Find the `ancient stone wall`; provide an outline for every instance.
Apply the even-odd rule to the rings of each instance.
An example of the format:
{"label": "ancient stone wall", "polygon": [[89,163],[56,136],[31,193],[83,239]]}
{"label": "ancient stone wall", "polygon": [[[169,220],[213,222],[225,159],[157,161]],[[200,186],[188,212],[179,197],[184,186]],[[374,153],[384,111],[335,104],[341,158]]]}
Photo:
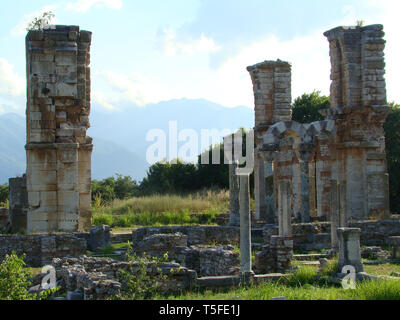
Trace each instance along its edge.
{"label": "ancient stone wall", "polygon": [[27,143],[26,147],[27,157],[27,184],[29,208],[27,226],[29,233],[38,232],[65,231],[69,232],[88,229],[91,224],[90,200],[92,139],[85,134],[89,127],[90,101],[90,56],[91,32],[79,30],[78,26],[56,26],[41,30],[29,31],[26,40],[27,74]]}
{"label": "ancient stone wall", "polygon": [[[308,251],[326,249],[331,249],[331,222],[321,222],[319,223],[295,224],[292,225],[292,234],[294,242],[294,249]],[[357,228],[361,229],[361,234],[360,238],[362,246],[385,246],[390,245],[390,236],[400,236],[400,219],[384,219],[386,220],[370,221],[361,221],[351,222],[347,225],[351,228]],[[263,230],[264,242],[269,244],[271,236],[280,234],[277,226],[270,225],[266,225]]]}
{"label": "ancient stone wall", "polygon": [[138,243],[147,237],[157,234],[171,234],[180,233],[187,236],[187,243],[190,247],[192,245],[207,244],[211,245],[216,244],[239,244],[239,239],[240,233],[238,228],[222,226],[209,226],[205,227],[197,226],[173,226],[169,227],[151,227],[135,229],[132,233],[132,243]]}
{"label": "ancient stone wall", "polygon": [[26,254],[25,262],[31,267],[41,267],[51,263],[52,259],[58,257],[60,258],[68,256],[78,256],[84,254],[87,249],[87,244],[85,240],[77,237],[72,234],[57,234],[53,235],[0,235],[0,263],[7,254],[11,254],[14,250],[19,256]]}

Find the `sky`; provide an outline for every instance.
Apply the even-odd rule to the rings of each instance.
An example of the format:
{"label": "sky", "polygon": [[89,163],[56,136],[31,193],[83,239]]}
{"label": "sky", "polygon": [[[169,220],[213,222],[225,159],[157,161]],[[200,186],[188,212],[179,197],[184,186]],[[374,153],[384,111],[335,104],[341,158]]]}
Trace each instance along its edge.
{"label": "sky", "polygon": [[252,108],[254,103],[251,80],[246,67],[265,60],[281,59],[292,63],[292,98],[317,90],[329,96],[330,76],[329,45],[322,32],[340,25],[355,25],[358,20],[363,20],[365,25],[383,23],[386,34],[386,74],[388,101],[400,102],[400,91],[396,86],[396,77],[400,68],[400,44],[397,21],[400,5],[399,0],[279,0],[55,0],[14,0],[2,3],[0,27],[0,113],[13,112],[24,114],[26,102],[25,45],[26,25],[35,17],[48,10],[55,13],[53,24],[80,25],[81,29],[93,32],[91,55],[92,99],[99,111],[120,112],[129,104],[140,107],[173,99],[205,99],[227,107],[244,106]]}

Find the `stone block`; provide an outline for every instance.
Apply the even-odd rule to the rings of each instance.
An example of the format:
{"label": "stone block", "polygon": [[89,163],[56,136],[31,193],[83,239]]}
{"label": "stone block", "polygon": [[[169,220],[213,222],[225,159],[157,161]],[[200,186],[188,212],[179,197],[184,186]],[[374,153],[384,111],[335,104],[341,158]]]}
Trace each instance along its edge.
{"label": "stone block", "polygon": [[95,227],[90,230],[90,239],[88,243],[88,246],[91,251],[95,251],[97,250],[108,246],[111,245],[110,231],[110,227],[106,225],[100,225],[102,226]]}

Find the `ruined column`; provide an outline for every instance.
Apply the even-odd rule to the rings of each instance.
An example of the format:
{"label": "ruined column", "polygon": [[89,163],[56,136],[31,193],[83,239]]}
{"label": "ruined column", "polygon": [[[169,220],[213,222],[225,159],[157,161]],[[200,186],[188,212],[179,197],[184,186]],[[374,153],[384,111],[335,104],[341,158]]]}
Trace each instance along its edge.
{"label": "ruined column", "polygon": [[330,43],[331,69],[331,108],[327,114],[328,118],[334,120],[337,127],[335,141],[336,155],[340,180],[340,199],[342,199],[341,218],[361,220],[389,216],[389,201],[387,183],[387,171],[385,149],[385,142],[383,125],[389,112],[386,99],[385,66],[384,51],[385,45],[383,25],[371,25],[363,27],[338,27],[324,33]]}
{"label": "ruined column", "polygon": [[354,267],[357,272],[363,272],[363,266],[361,261],[360,244],[360,239],[361,229],[357,228],[338,228],[337,231],[339,243],[339,260],[338,265],[340,271],[345,266],[349,265]]}
{"label": "ruined column", "polygon": [[85,134],[89,127],[90,101],[90,56],[91,32],[81,31],[78,26],[55,26],[40,30],[30,30],[26,37],[27,77],[27,142],[26,146],[27,158],[27,185],[29,209],[27,227],[29,233],[41,232],[89,230],[91,224],[91,167],[92,139]]}
{"label": "ruined column", "polygon": [[233,160],[233,164],[229,164],[229,179],[230,201],[230,213],[229,226],[239,226],[240,224],[240,217],[239,196],[239,180],[237,174],[236,176],[236,171],[238,167],[238,162]]}
{"label": "ruined column", "polygon": [[267,220],[271,219],[267,217],[266,188],[266,178],[269,178],[265,175],[264,164],[261,155],[258,154],[257,148],[262,142],[262,137],[268,130],[270,126],[278,122],[291,120],[291,65],[287,62],[279,60],[275,61],[265,61],[247,68],[251,76],[253,87],[255,106],[255,126],[254,130],[255,134],[256,149],[255,160],[255,197],[256,219]]}
{"label": "ruined column", "polygon": [[[276,223],[274,192],[274,179],[273,164],[273,160],[274,156],[267,156],[268,160],[264,162],[265,166],[265,184],[266,192],[265,190],[266,204],[266,223],[268,224],[272,224]],[[269,153],[271,152],[267,152],[267,154]]]}
{"label": "ruined column", "polygon": [[309,169],[310,161],[313,151],[315,147],[314,145],[306,145],[301,145],[299,150],[300,156],[300,179],[301,191],[300,189],[301,195],[301,223],[310,223],[310,174]]}
{"label": "ruined column", "polygon": [[291,192],[290,191],[290,182],[288,181],[282,180],[278,182],[278,202],[279,236],[292,236],[292,224],[291,226],[292,211],[290,197]]}
{"label": "ruined column", "polygon": [[249,178],[249,174],[241,174],[240,177],[240,241],[241,263],[240,271],[241,275],[247,277],[252,273],[251,254],[251,226],[250,209],[250,205],[249,201],[250,199]]}
{"label": "ruined column", "polygon": [[338,249],[338,245],[337,230],[339,227],[340,203],[339,192],[339,188],[338,181],[336,180],[331,180],[331,211],[330,215],[331,229],[331,246],[333,250],[337,251]]}

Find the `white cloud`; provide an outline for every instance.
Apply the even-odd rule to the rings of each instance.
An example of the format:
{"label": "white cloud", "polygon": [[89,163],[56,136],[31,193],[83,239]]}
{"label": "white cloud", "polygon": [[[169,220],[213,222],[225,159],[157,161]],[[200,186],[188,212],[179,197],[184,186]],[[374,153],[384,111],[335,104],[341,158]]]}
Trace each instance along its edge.
{"label": "white cloud", "polygon": [[135,73],[128,75],[107,70],[103,70],[97,74],[106,84],[108,88],[107,92],[101,92],[98,90],[95,91],[94,100],[107,109],[111,110],[115,110],[119,109],[118,105],[122,102],[130,101],[138,106],[144,106],[149,104],[181,97],[174,93],[172,89],[142,75],[138,73]]}
{"label": "white cloud", "polygon": [[92,96],[93,101],[97,102],[100,105],[104,108],[111,111],[115,110],[119,109],[118,108],[109,102],[106,95],[103,92],[99,91],[93,91],[91,96]]}
{"label": "white cloud", "polygon": [[[14,36],[18,36],[25,35],[27,32],[27,27],[30,22],[35,18],[39,16],[45,12],[51,11],[55,13],[56,8],[60,5],[57,4],[53,5],[48,5],[43,7],[39,10],[25,15],[24,16],[15,27],[11,30],[11,34]],[[50,21],[54,24],[58,23],[56,18],[55,18]]]}
{"label": "white cloud", "polygon": [[25,79],[19,76],[14,70],[14,66],[7,61],[6,59],[0,58],[0,94],[10,95],[14,97],[20,96],[25,94],[26,83]]}
{"label": "white cloud", "polygon": [[200,38],[196,39],[191,38],[185,41],[181,41],[177,39],[176,32],[171,29],[164,29],[159,37],[158,41],[161,46],[163,53],[168,56],[173,56],[181,54],[186,55],[192,56],[196,54],[203,53],[211,53],[220,50],[220,46],[215,43],[213,39],[201,34]]}
{"label": "white cloud", "polygon": [[77,0],[74,2],[68,2],[65,9],[71,11],[82,13],[84,13],[88,11],[93,7],[97,8],[102,7],[110,8],[111,9],[119,10],[121,9],[123,5],[123,1],[121,0]]}
{"label": "white cloud", "polygon": [[311,35],[300,37],[287,41],[283,41],[274,36],[268,36],[261,40],[252,43],[241,49],[238,54],[225,60],[218,69],[211,71],[207,79],[203,79],[204,83],[198,86],[198,92],[193,94],[193,97],[201,97],[226,106],[232,107],[242,105],[253,107],[254,101],[251,81],[250,76],[245,67],[267,60],[273,60],[280,59],[292,63],[292,96],[294,98],[306,92],[310,92],[315,89],[320,90],[322,94],[329,95],[330,77],[330,71],[329,48],[328,43],[322,34],[321,30]]}

